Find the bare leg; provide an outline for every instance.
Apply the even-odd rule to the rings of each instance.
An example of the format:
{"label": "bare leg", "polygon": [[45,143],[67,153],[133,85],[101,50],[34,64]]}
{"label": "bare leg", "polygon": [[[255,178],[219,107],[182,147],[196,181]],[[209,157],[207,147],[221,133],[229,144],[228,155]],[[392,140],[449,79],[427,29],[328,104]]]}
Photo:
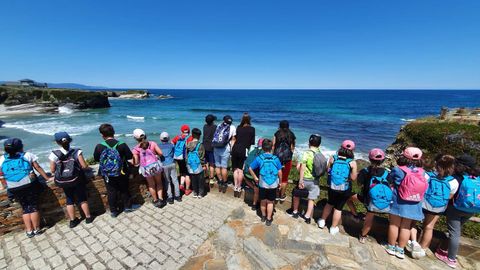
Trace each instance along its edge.
{"label": "bare leg", "polygon": [[226,180],[222,178],[222,168],[216,167],[215,170],[217,177],[219,180],[219,181],[223,181]]}
{"label": "bare leg", "polygon": [[162,174],[159,174],[154,176],[155,185],[155,189],[158,197],[160,200],[163,200],[163,187],[162,178]]}
{"label": "bare leg", "polygon": [[185,187],[188,191],[190,188],[191,184],[191,180],[189,176],[187,176],[189,175],[185,176]]}
{"label": "bare leg", "polygon": [[40,229],[40,216],[38,211],[32,213],[31,212],[30,217],[33,227],[35,230]]}
{"label": "bare leg", "polygon": [[332,220],[332,224],[331,227],[337,227],[341,220],[342,212],[341,210],[334,209],[333,212]]}
{"label": "bare leg", "polygon": [[242,186],[243,179],[244,177],[243,170],[239,169],[238,170],[238,186],[236,187],[241,188]]}
{"label": "bare leg", "polygon": [[411,233],[410,240],[413,241],[418,242],[417,239],[418,230],[417,229],[415,226],[415,222],[414,221],[412,225],[411,223],[410,235]]}
{"label": "bare leg", "polygon": [[404,218],[402,218],[401,221],[400,229],[400,233],[398,241],[398,245],[400,248],[404,248],[410,238],[411,232],[411,226],[412,220]]}
{"label": "bare leg", "polygon": [[255,206],[258,202],[259,194],[259,189],[258,187],[254,187],[253,203]]}
{"label": "bare leg", "polygon": [[366,213],[364,224],[361,232],[361,236],[367,236],[367,235],[370,231],[373,224],[374,216],[374,214],[369,212]]}
{"label": "bare leg", "polygon": [[333,206],[327,203],[324,208],[322,212],[322,216],[321,219],[326,220],[330,214],[333,208]]}
{"label": "bare leg", "polygon": [[66,206],[67,210],[67,213],[69,217],[70,220],[74,220],[75,218],[75,210],[74,205],[68,205]]}
{"label": "bare leg", "polygon": [[267,204],[267,200],[262,200],[261,203],[261,208],[260,206],[261,210],[262,216],[266,216],[267,212],[266,214],[267,210],[266,209]]}
{"label": "bare leg", "polygon": [[25,227],[27,232],[29,232],[33,231],[33,227],[32,222],[30,215],[31,214],[23,214],[22,216]]}
{"label": "bare leg", "polygon": [[352,215],[357,216],[358,214],[356,210],[356,208],[353,202],[355,200],[356,196],[357,195],[353,195],[349,200],[348,198],[346,205],[347,203],[348,208],[349,208]]}
{"label": "bare leg", "polygon": [[153,201],[157,201],[158,199],[157,193],[155,187],[155,182],[154,177],[146,177],[148,188],[149,191],[152,197]]}
{"label": "bare leg", "polygon": [[209,176],[211,176],[208,178],[213,179],[215,175],[215,170],[214,166],[209,165],[209,174],[210,172]]}
{"label": "bare leg", "polygon": [[223,181],[226,182],[228,178],[228,172],[227,168],[222,168],[221,171]]}
{"label": "bare leg", "polygon": [[91,212],[90,214],[89,206],[87,201],[83,202],[81,202],[80,205],[81,208],[84,213],[86,218],[92,217],[91,216]]}
{"label": "bare leg", "polygon": [[[307,218],[311,218],[313,214],[314,205],[314,201],[312,200],[308,200],[308,205],[307,210],[305,214],[306,219]],[[297,206],[298,208],[298,205]]]}
{"label": "bare leg", "polygon": [[270,220],[272,219],[272,217],[274,205],[273,201],[266,200],[268,201],[266,201],[267,205],[267,219]]}
{"label": "bare leg", "polygon": [[394,246],[395,246],[398,238],[400,225],[401,225],[402,218],[398,216],[390,214],[389,217],[390,221],[389,219],[388,239],[388,244]]}
{"label": "bare leg", "polygon": [[435,225],[439,218],[439,216],[437,215],[432,215],[426,214],[425,217],[423,224],[423,235],[421,240],[420,245],[423,249],[427,249],[430,246],[433,234],[433,230]]}
{"label": "bare leg", "polygon": [[297,212],[299,207],[300,199],[299,197],[293,197],[293,211],[296,212]]}

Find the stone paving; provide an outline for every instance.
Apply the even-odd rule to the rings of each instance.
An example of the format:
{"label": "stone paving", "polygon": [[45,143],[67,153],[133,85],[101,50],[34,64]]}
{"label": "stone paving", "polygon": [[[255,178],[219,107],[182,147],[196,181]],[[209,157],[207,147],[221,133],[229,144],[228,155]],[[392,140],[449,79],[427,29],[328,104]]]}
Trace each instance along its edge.
{"label": "stone paving", "polygon": [[122,214],[115,219],[106,214],[97,217],[93,223],[88,225],[83,222],[74,229],[69,229],[67,223],[60,223],[46,230],[44,234],[35,237],[31,239],[27,238],[24,233],[9,234],[0,238],[0,269],[133,269],[176,269],[181,267],[191,256],[195,254],[198,247],[216,231],[235,208],[243,204],[242,200],[225,199],[226,196],[213,191],[202,199],[196,199],[192,197],[184,197],[183,202],[169,205],[162,209],[155,208],[152,204],[146,203],[138,210],[132,213]]}

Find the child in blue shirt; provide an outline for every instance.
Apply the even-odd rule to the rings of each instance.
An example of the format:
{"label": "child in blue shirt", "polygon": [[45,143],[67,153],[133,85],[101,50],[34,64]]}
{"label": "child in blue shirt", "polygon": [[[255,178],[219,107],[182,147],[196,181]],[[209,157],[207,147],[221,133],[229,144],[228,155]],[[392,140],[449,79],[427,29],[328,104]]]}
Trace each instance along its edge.
{"label": "child in blue shirt", "polygon": [[[250,165],[249,171],[253,178],[259,185],[259,198],[261,202],[262,222],[266,222],[266,226],[270,226],[272,222],[272,217],[275,198],[276,200],[276,195],[279,184],[282,178],[282,166],[278,157],[272,154],[273,142],[268,139],[264,139],[262,143],[262,149],[264,153],[258,156]],[[255,170],[259,168],[259,176],[256,175]]]}
{"label": "child in blue shirt", "polygon": [[[160,134],[160,138],[161,142],[158,145],[162,151],[164,159],[162,162],[162,167],[164,174],[164,180],[165,178],[164,184],[167,188],[167,201],[170,205],[174,203],[174,197],[179,203],[181,200],[179,185],[176,168],[176,164],[174,160],[174,144],[170,142],[169,134],[167,132],[163,132]],[[174,193],[172,193],[172,183],[173,185]]]}

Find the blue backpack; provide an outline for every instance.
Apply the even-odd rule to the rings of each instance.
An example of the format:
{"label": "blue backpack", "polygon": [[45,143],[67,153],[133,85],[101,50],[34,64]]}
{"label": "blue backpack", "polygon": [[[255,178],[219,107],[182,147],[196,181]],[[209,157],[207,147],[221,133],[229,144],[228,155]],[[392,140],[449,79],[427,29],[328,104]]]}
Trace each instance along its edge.
{"label": "blue backpack", "polygon": [[33,168],[31,164],[24,157],[24,153],[18,154],[20,155],[10,156],[9,154],[5,154],[4,157],[5,158],[1,168],[9,191],[13,191],[21,189],[29,186],[33,181],[30,177],[30,173],[32,172]]}
{"label": "blue backpack", "polygon": [[229,143],[230,129],[230,125],[223,123],[216,128],[212,141],[212,146],[216,148],[220,148],[224,147]]}
{"label": "blue backpack", "polygon": [[431,212],[436,213],[441,213],[445,211],[448,205],[450,197],[451,188],[449,182],[455,178],[452,176],[448,176],[442,179],[438,179],[437,173],[432,172],[427,172],[429,179],[428,188],[424,196],[423,204],[423,208]]}
{"label": "blue backpack", "polygon": [[178,140],[175,145],[174,150],[174,159],[177,160],[183,160],[184,158],[185,153],[186,149],[186,143],[189,137],[189,136],[184,137],[183,139],[181,135],[180,135]]}
{"label": "blue backpack", "polygon": [[272,185],[277,181],[278,177],[278,172],[279,170],[276,165],[275,162],[277,158],[276,156],[270,155],[268,156],[264,154],[263,154],[259,156],[261,162],[262,160],[259,172],[260,176],[260,180],[264,182],[267,185]]}
{"label": "blue backpack", "polygon": [[104,141],[100,144],[106,147],[102,152],[100,156],[100,160],[99,169],[101,175],[105,177],[119,177],[121,174],[123,162],[119,152],[116,148],[123,143],[119,141],[112,147]]}
{"label": "blue backpack", "polygon": [[198,142],[194,150],[188,153],[187,158],[187,166],[189,173],[194,174],[198,174],[202,172],[203,171],[203,167],[201,165],[201,161],[199,157],[198,151],[201,144],[202,143]]}
{"label": "blue backpack", "polygon": [[353,160],[351,159],[346,159],[340,158],[336,155],[333,156],[334,161],[330,170],[329,175],[329,183],[331,189],[338,191],[344,191],[348,190],[349,186],[348,180],[350,175],[351,168],[349,163]]}
{"label": "blue backpack", "polygon": [[480,213],[480,177],[477,177],[465,175],[459,188],[457,197],[454,201],[454,207],[459,210],[469,213]]}
{"label": "blue backpack", "polygon": [[[370,182],[370,186],[368,196],[369,194],[370,201],[367,207],[369,211],[380,213],[388,213],[390,210],[390,206],[392,201],[393,195],[392,190],[387,179],[388,173],[386,169],[382,176],[372,176]],[[366,170],[368,171],[368,167]]]}

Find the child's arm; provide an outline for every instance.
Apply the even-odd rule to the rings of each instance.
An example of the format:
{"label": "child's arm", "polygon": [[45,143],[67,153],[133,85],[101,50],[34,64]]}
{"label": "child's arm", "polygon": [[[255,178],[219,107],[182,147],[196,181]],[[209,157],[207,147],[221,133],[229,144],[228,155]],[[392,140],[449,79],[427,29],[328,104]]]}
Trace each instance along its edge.
{"label": "child's arm", "polygon": [[49,181],[53,180],[53,177],[49,177],[43,169],[38,163],[37,161],[33,161],[32,164],[33,168],[47,181]]}
{"label": "child's arm", "polygon": [[277,171],[279,172],[277,173],[279,180],[280,184],[282,182],[282,178],[283,174],[282,175],[282,170],[281,169]]}
{"label": "child's arm", "polygon": [[203,167],[205,164],[205,150],[203,145],[202,143],[199,147],[198,153],[200,161]]}
{"label": "child's arm", "polygon": [[159,144],[156,144],[154,150],[155,148],[155,153],[159,156],[163,156],[163,152],[162,151],[158,145]]}
{"label": "child's arm", "polygon": [[54,176],[56,169],[56,165],[54,161],[50,161],[50,171]]}
{"label": "child's arm", "polygon": [[3,190],[4,188],[5,183],[3,182],[5,181],[4,178],[3,173],[1,169],[1,165],[0,168],[0,190]]}
{"label": "child's arm", "polygon": [[134,166],[138,166],[139,164],[139,155],[137,154],[133,154],[133,164]]}
{"label": "child's arm", "polygon": [[303,180],[306,167],[306,164],[302,163],[300,164],[299,179],[299,184],[298,184],[300,189],[303,189],[304,187],[304,182]]}
{"label": "child's arm", "polygon": [[84,158],[82,153],[81,152],[78,156],[78,160],[82,169],[87,169],[88,167],[88,166]]}
{"label": "child's arm", "polygon": [[350,164],[351,168],[350,177],[351,181],[356,181],[357,179],[358,174],[357,169],[357,165],[356,161],[351,161]]}

